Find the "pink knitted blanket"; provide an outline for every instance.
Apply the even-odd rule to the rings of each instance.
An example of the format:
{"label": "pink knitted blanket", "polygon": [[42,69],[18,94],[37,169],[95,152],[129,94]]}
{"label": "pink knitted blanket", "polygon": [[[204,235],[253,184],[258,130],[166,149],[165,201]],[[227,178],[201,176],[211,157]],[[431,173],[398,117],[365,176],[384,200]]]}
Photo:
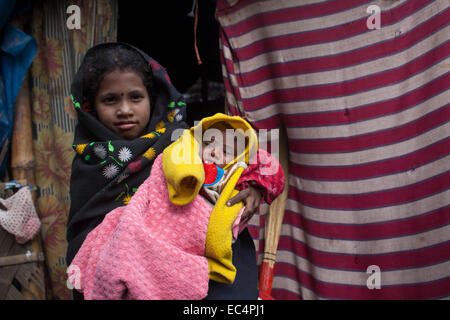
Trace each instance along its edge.
{"label": "pink knitted blanket", "polygon": [[[153,164],[150,177],[141,185],[127,206],[118,208],[107,214],[102,223],[89,234],[72,262],[71,269],[79,272],[77,282],[86,299],[172,299],[176,300],[191,299],[202,299],[207,295],[208,285],[208,262],[204,255],[207,230],[211,206],[199,196],[187,206],[177,206],[172,204],[169,199],[165,178],[162,167],[162,153]],[[74,278],[69,275],[69,280]]]}

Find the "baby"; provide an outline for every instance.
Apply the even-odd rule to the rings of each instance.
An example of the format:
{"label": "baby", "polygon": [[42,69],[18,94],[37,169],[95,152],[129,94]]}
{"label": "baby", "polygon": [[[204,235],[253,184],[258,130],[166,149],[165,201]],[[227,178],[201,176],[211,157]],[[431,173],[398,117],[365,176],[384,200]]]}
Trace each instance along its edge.
{"label": "baby", "polygon": [[[230,117],[218,114],[214,117],[219,117],[223,119],[215,122],[207,128],[200,138],[196,137],[196,140],[201,146],[198,153],[201,159],[205,173],[205,177],[202,187],[199,191],[199,195],[204,197],[213,207],[229,180],[239,167],[247,168],[247,164],[243,161],[238,161],[238,155],[244,154],[249,142],[249,138],[241,128],[237,130],[227,122]],[[238,233],[246,227],[249,216],[242,215],[245,211],[245,206],[239,213],[233,225],[233,243],[237,237]],[[188,176],[183,181],[186,187],[194,190],[197,183],[196,177]],[[205,125],[206,119],[203,119],[203,125]]]}
{"label": "baby", "polygon": [[224,121],[220,121],[211,125],[207,131],[211,132],[213,128],[219,131],[219,135],[212,133],[211,137],[209,141],[205,140],[207,135],[206,131],[202,140],[202,157],[205,163],[213,163],[223,169],[238,156],[238,151],[243,152],[245,147],[241,142],[245,142],[245,136],[241,130],[235,130],[231,125]]}
{"label": "baby", "polygon": [[[209,204],[210,209],[206,209],[209,220],[207,231],[205,256],[208,257],[210,278],[218,282],[233,283],[236,270],[231,260],[231,245],[239,232],[245,229],[248,218],[245,214],[245,205],[241,202],[229,206],[228,201],[238,193],[239,187],[246,183],[251,183],[264,186],[267,192],[263,193],[264,198],[270,203],[283,189],[284,183],[284,176],[277,160],[265,151],[259,148],[255,132],[248,122],[239,117],[228,116],[219,113],[211,117],[205,118],[197,125],[189,130],[185,130],[182,136],[163,152],[163,167],[167,182],[170,202],[177,205],[185,205],[194,201],[199,201]],[[267,175],[262,175],[262,167],[267,164],[274,165],[277,169]],[[220,242],[219,250],[215,247]]]}
{"label": "baby", "polygon": [[[202,189],[203,193],[201,193],[214,203],[215,203],[228,180],[237,167],[237,164],[232,162],[237,158],[239,154],[243,153],[245,146],[245,137],[241,130],[234,130],[231,125],[224,121],[215,123],[208,129],[208,132],[214,131],[214,129],[218,130],[218,134],[213,132],[210,141],[202,138],[202,159],[205,170],[205,181]],[[204,138],[207,135],[205,132]]]}
{"label": "baby", "polygon": [[[246,137],[242,130],[236,130],[225,120],[213,123],[203,134],[203,137],[197,140],[202,145],[198,155],[201,157],[205,172],[205,180],[202,188],[200,194],[207,197],[210,202],[215,203],[228,180],[237,167],[235,159],[245,151],[245,145],[248,144],[248,137]],[[186,182],[190,187],[194,187],[196,182],[195,177],[187,177]]]}

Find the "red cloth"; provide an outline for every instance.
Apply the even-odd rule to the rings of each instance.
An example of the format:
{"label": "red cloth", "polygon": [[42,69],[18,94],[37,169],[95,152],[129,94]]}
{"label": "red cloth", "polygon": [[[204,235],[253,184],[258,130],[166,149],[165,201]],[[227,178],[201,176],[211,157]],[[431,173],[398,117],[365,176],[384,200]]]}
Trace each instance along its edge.
{"label": "red cloth", "polygon": [[241,190],[245,189],[250,185],[260,191],[266,203],[271,204],[276,197],[282,193],[285,182],[285,178],[283,170],[278,160],[273,156],[263,149],[259,149],[256,155],[255,154],[256,160],[252,159],[247,169],[242,174],[238,181],[236,189]]}

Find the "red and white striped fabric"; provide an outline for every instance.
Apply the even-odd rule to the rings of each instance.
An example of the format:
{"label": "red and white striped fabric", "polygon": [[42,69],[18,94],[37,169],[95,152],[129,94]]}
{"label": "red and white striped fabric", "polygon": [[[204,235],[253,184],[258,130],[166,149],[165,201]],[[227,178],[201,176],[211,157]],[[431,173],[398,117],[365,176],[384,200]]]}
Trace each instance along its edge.
{"label": "red and white striped fabric", "polygon": [[[428,299],[450,298],[450,116],[450,41],[450,2],[443,0],[417,0],[413,1],[321,0],[218,0],[216,15],[220,25],[222,65],[228,107],[231,114],[244,116],[255,128],[278,129],[280,120],[286,124],[290,151],[289,176],[289,193],[277,256],[272,294],[277,299]],[[381,8],[381,29],[368,29],[367,21],[372,14],[366,10],[371,4]],[[379,274],[380,289],[368,286]],[[381,273],[372,275],[369,266],[378,266]]]}

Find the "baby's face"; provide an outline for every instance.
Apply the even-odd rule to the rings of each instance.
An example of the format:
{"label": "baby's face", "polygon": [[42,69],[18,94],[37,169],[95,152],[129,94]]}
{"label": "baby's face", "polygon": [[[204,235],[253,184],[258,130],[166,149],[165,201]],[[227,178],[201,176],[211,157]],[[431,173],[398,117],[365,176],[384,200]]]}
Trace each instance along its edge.
{"label": "baby's face", "polygon": [[218,167],[223,168],[229,163],[233,161],[237,156],[237,142],[233,135],[228,135],[228,138],[226,133],[226,129],[218,126],[213,128],[218,130],[209,139],[205,139],[205,135],[202,144],[202,160],[207,163],[215,163]]}

